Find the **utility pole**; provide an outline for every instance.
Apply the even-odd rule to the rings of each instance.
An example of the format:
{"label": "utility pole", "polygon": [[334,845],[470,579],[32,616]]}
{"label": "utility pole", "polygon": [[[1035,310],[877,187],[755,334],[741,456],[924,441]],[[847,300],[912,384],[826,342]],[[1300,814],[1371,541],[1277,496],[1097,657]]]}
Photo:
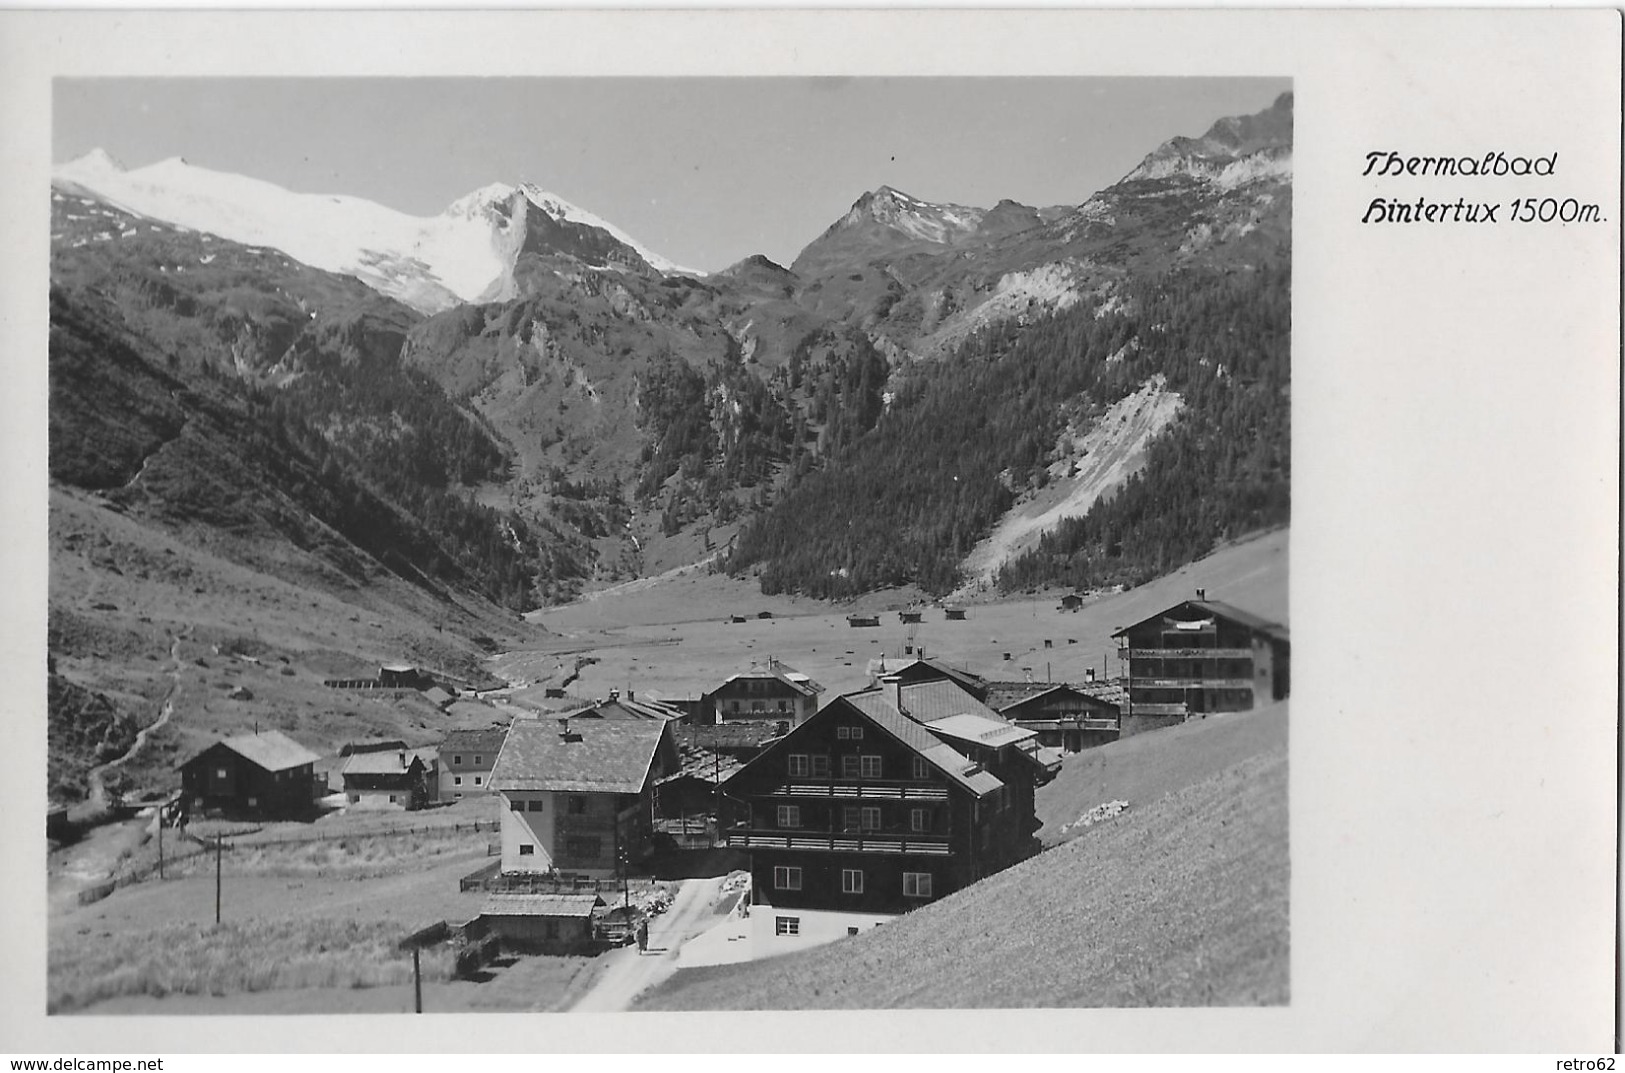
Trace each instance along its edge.
{"label": "utility pole", "polygon": [[420,1015],[423,1011],[421,983],[420,950],[415,944],[412,951],[413,957],[414,981],[415,1011]]}
{"label": "utility pole", "polygon": [[216,837],[216,873],[215,922],[217,926],[221,923],[221,864],[224,838],[223,834]]}
{"label": "utility pole", "polygon": [[163,828],[164,824],[163,807],[161,803],[157,810],[158,838],[157,846],[158,850],[158,866],[160,881],[165,878],[164,871]]}

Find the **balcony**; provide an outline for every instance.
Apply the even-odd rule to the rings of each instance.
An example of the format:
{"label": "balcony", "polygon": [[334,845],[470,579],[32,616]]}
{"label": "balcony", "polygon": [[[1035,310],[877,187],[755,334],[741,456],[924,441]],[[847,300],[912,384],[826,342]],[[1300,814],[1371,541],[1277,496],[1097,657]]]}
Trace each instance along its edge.
{"label": "balcony", "polygon": [[1187,705],[1183,703],[1131,703],[1129,714],[1135,716],[1184,716],[1189,714]]}
{"label": "balcony", "polygon": [[850,853],[869,853],[895,855],[923,855],[946,856],[951,854],[950,843],[939,839],[916,839],[877,834],[826,834],[755,830],[747,828],[734,828],[724,832],[724,843],[731,849],[774,849]]}
{"label": "balcony", "polygon": [[1132,648],[1120,651],[1125,652],[1129,659],[1151,658],[1212,659],[1250,659],[1255,654],[1251,648],[1219,648],[1215,647],[1171,648]]}
{"label": "balcony", "polygon": [[800,797],[856,799],[946,801],[950,797],[946,787],[912,784],[832,783],[792,783],[779,786],[770,792],[771,797]]}
{"label": "balcony", "polygon": [[1188,677],[1169,678],[1135,677],[1130,680],[1130,689],[1148,688],[1234,689],[1243,690],[1251,690],[1255,684],[1251,678],[1238,678]]}

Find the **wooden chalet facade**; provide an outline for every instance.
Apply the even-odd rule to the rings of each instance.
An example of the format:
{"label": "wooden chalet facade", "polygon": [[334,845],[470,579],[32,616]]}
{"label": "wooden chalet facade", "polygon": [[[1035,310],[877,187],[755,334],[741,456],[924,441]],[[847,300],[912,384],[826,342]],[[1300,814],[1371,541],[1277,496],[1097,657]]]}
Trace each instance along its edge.
{"label": "wooden chalet facade", "polygon": [[1211,713],[1247,710],[1285,698],[1289,691],[1289,635],[1286,627],[1220,601],[1202,598],[1186,601],[1114,633],[1127,672],[1129,706],[1125,714],[1125,733]]}
{"label": "wooden chalet facade", "polygon": [[189,812],[218,811],[226,814],[270,818],[292,818],[311,814],[319,787],[313,770],[319,756],[276,730],[232,736],[215,743],[181,764],[183,800]]}
{"label": "wooden chalet facade", "polygon": [[823,687],[806,675],[770,656],[764,663],[752,663],[749,668],[731,676],[717,687],[702,696],[698,722],[725,723],[749,720],[762,720],[799,725],[815,712]]}
{"label": "wooden chalet facade", "polygon": [[615,718],[578,712],[562,717],[545,716],[517,719],[509,729],[491,775],[490,787],[503,797],[501,871],[504,876],[551,873],[610,879],[652,854],[657,785],[660,778],[678,767],[669,719]]}
{"label": "wooden chalet facade", "polygon": [[985,761],[973,760],[906,712],[909,694],[895,680],[835,699],[805,723],[771,745],[723,785],[735,811],[725,835],[728,846],[750,852],[754,905],[769,906],[782,929],[801,927],[792,909],[851,914],[897,914],[937,899],[1016,862],[1030,850],[1035,821],[1028,768],[1006,784]]}
{"label": "wooden chalet facade", "polygon": [[1121,735],[1121,704],[1109,697],[1123,693],[1116,686],[1074,685],[1067,683],[1034,683],[992,682],[985,702],[1004,719],[1036,732],[1040,745],[1073,753],[1117,740]]}

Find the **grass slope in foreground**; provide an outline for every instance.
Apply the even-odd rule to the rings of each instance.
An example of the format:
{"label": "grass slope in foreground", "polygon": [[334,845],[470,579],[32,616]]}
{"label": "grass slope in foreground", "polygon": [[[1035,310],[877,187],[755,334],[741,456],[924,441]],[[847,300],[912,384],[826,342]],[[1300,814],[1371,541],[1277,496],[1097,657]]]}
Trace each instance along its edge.
{"label": "grass slope in foreground", "polygon": [[1207,720],[1191,727],[1217,739],[1242,731],[1274,729],[1256,754],[1090,828],[1056,848],[875,930],[815,950],[756,963],[682,971],[639,1003],[649,1010],[1180,1006],[1285,1004],[1289,998],[1289,872],[1285,706]]}

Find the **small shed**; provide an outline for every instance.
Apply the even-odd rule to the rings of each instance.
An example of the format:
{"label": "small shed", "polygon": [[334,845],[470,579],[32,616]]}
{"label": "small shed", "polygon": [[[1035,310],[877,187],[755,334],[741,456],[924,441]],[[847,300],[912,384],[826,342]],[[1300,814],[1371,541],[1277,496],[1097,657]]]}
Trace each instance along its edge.
{"label": "small shed", "polygon": [[401,663],[395,663],[381,666],[378,679],[379,687],[386,688],[423,690],[433,687],[436,683],[431,675],[412,665]]}
{"label": "small shed", "polygon": [[899,616],[901,622],[907,624],[919,624],[922,620],[922,612],[916,610],[900,611]]}
{"label": "small shed", "polygon": [[853,614],[847,616],[849,626],[853,628],[878,627],[880,624],[879,617],[875,615],[863,615]]}
{"label": "small shed", "polygon": [[966,612],[964,608],[954,607],[944,607],[945,620],[962,621],[966,619]]}
{"label": "small shed", "polygon": [[481,910],[480,918],[491,934],[497,935],[504,946],[547,953],[570,953],[588,949],[594,941],[595,919],[603,910],[605,903],[598,894],[493,894],[488,896]]}
{"label": "small shed", "polygon": [[1060,600],[1059,610],[1071,612],[1075,612],[1081,607],[1084,602],[1082,596],[1075,593],[1069,593],[1062,596]]}

